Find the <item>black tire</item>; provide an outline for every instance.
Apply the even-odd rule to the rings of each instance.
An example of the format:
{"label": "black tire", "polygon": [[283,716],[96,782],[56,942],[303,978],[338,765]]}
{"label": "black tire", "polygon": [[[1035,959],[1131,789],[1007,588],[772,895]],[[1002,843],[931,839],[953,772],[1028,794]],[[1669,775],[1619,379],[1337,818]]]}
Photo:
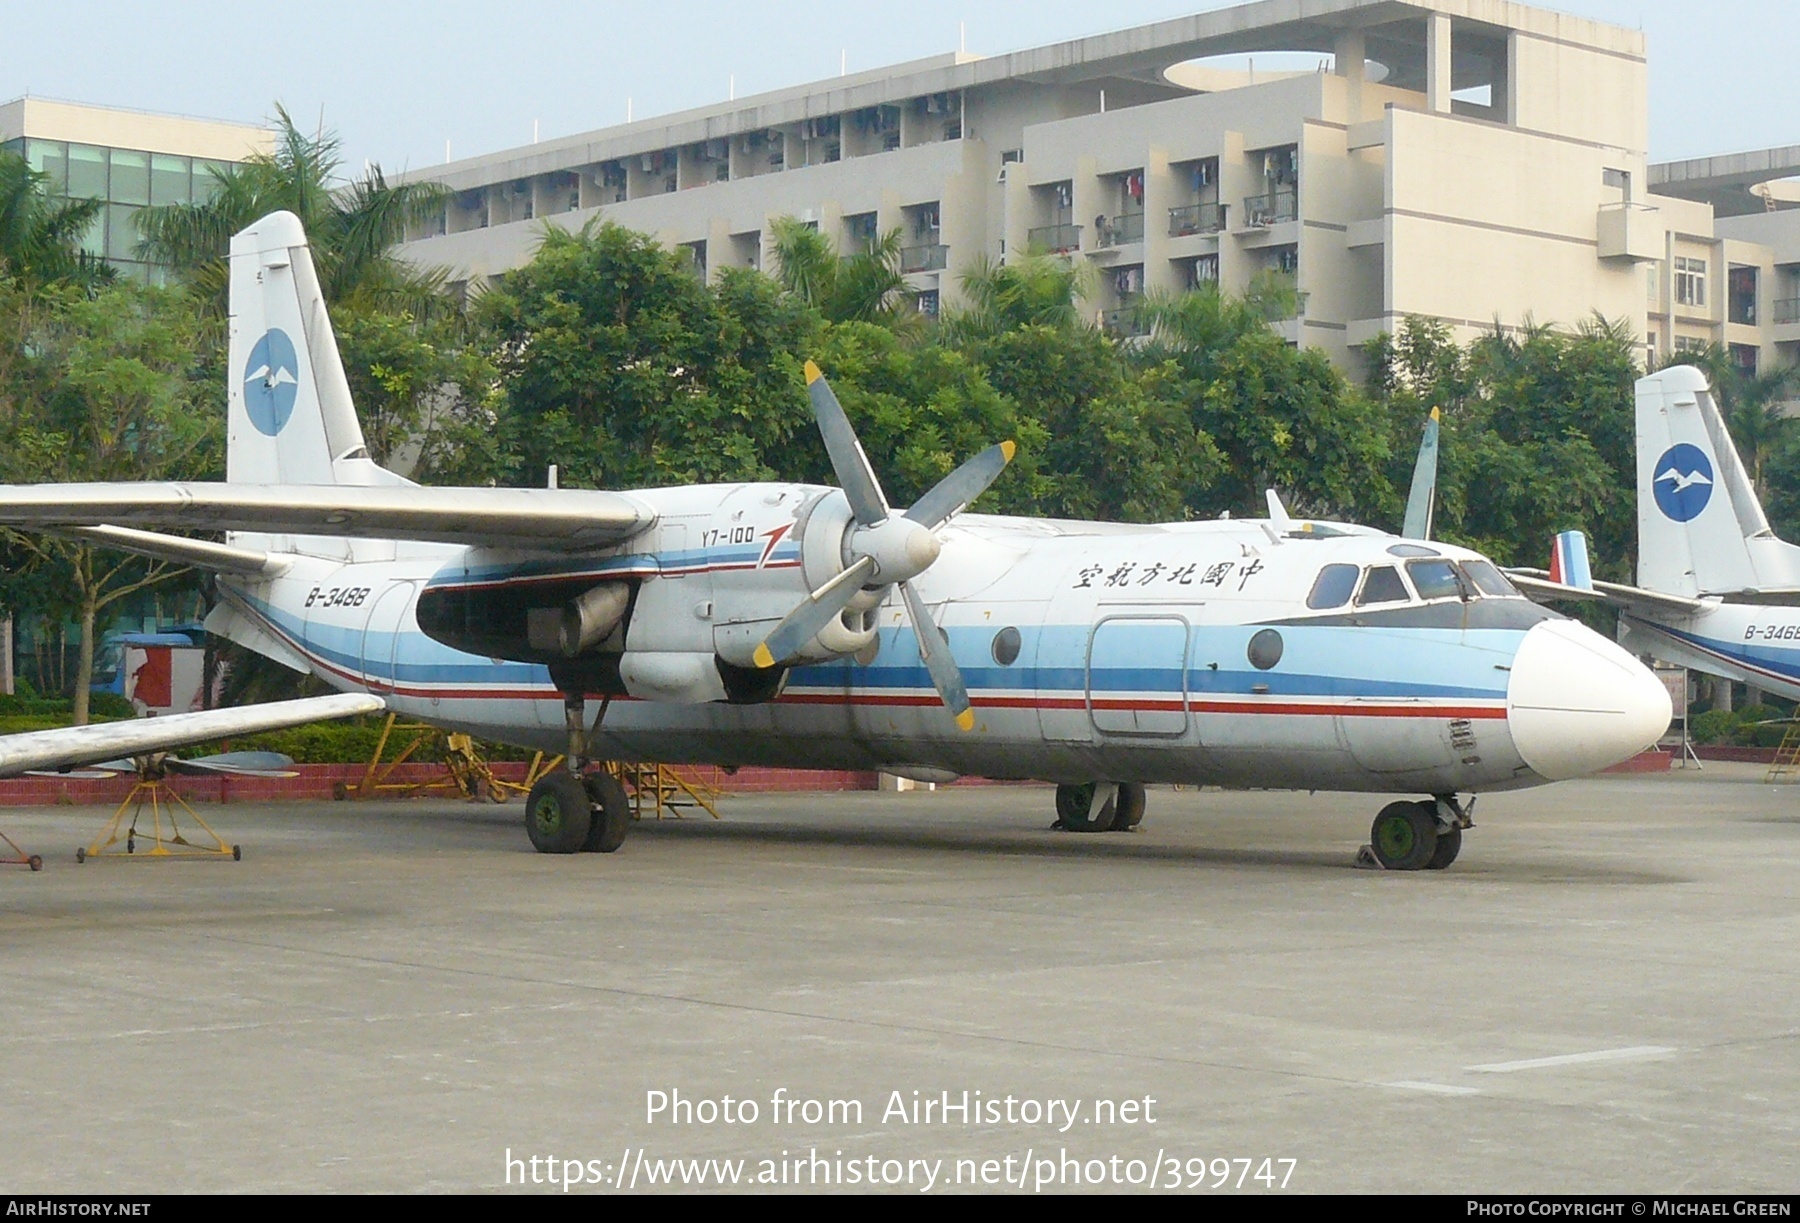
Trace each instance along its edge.
{"label": "black tire", "polygon": [[27,861],[29,868],[32,872],[38,872],[42,870],[43,866],[43,858],[39,855],[30,855]]}
{"label": "black tire", "polygon": [[1370,836],[1372,850],[1383,867],[1389,870],[1417,870],[1425,868],[1430,862],[1437,848],[1438,834],[1435,814],[1430,804],[1412,802],[1394,802],[1383,808],[1372,823]]}
{"label": "black tire", "polygon": [[1147,806],[1147,795],[1145,786],[1139,783],[1123,783],[1118,787],[1115,816],[1110,830],[1117,832],[1129,832],[1141,823]]}
{"label": "black tire", "polygon": [[587,839],[592,822],[590,801],[580,779],[559,768],[538,781],[530,791],[525,808],[525,826],[533,845],[539,853],[570,854],[580,851]]}
{"label": "black tire", "polygon": [[589,830],[582,848],[584,852],[613,853],[622,846],[632,819],[630,801],[621,783],[609,773],[589,774],[584,780],[587,794],[593,807]]}
{"label": "black tire", "polygon": [[1447,831],[1439,830],[1436,847],[1430,859],[1426,865],[1426,869],[1443,870],[1452,864],[1458,856],[1462,840],[1462,828],[1452,825]]}
{"label": "black tire", "polygon": [[1112,828],[1117,815],[1117,793],[1109,795],[1098,811],[1090,812],[1098,783],[1090,783],[1075,785],[1058,785],[1056,793],[1056,806],[1059,826],[1067,831],[1087,833],[1108,831]]}
{"label": "black tire", "polygon": [[234,861],[242,861],[242,852],[241,845],[232,845],[232,856]]}
{"label": "black tire", "polygon": [[88,855],[85,847],[81,847],[76,850],[76,860],[78,864],[84,863],[87,859]]}

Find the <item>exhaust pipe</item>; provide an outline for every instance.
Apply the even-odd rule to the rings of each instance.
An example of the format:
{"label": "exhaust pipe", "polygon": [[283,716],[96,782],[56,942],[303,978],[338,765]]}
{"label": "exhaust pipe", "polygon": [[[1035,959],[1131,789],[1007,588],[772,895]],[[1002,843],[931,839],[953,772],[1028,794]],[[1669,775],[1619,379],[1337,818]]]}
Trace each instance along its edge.
{"label": "exhaust pipe", "polygon": [[594,587],[565,606],[561,613],[559,639],[560,652],[566,657],[573,658],[586,652],[606,639],[621,623],[629,604],[629,587],[626,583],[610,582]]}

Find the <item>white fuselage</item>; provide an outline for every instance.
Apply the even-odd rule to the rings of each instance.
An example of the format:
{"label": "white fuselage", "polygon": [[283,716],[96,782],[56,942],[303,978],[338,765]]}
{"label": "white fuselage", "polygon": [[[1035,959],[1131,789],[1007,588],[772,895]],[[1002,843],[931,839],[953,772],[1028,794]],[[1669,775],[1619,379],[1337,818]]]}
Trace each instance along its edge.
{"label": "white fuselage", "polygon": [[[1322,524],[1286,538],[1255,521],[1132,526],[964,515],[942,530],[942,554],[916,582],[967,681],[977,725],[960,732],[939,702],[892,588],[867,612],[858,653],[794,667],[774,700],[739,705],[717,700],[715,657],[737,662],[843,558],[804,554],[801,537],[835,492],[779,483],[633,492],[658,512],[657,526],[623,546],[577,559],[426,545],[324,543],[349,560],[301,554],[274,580],[221,582],[228,597],[337,688],[381,692],[398,712],[495,740],[560,752],[566,742],[564,700],[545,665],[458,651],[420,630],[420,596],[470,609],[606,580],[635,582],[635,601],[622,637],[625,690],[607,706],[594,754],[678,763],[901,770],[1066,782],[1101,780],[1428,793],[1505,789],[1594,771],[1647,747],[1667,726],[1669,702],[1652,675],[1612,643],[1519,597],[1422,596],[1424,570],[1406,577],[1386,601],[1362,602],[1379,568],[1407,576],[1409,563],[1480,561],[1466,550]],[[1326,566],[1353,585],[1320,596]],[[590,724],[601,707],[596,694],[584,709]],[[272,549],[308,543],[259,538]]]}

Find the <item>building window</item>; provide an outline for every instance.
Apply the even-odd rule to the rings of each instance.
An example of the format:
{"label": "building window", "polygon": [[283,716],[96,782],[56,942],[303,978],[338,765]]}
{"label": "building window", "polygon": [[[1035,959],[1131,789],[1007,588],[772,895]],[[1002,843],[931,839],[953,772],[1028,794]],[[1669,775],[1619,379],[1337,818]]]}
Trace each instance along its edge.
{"label": "building window", "polygon": [[1729,346],[1729,355],[1733,364],[1746,375],[1752,377],[1756,375],[1758,365],[1759,349],[1753,345],[1733,344]]}
{"label": "building window", "polygon": [[1702,338],[1690,336],[1678,336],[1674,338],[1673,347],[1676,352],[1693,353],[1704,352],[1709,346],[1709,342]]}
{"label": "building window", "polygon": [[919,293],[915,299],[918,311],[927,317],[936,318],[940,311],[940,292],[936,290],[928,290]]}
{"label": "building window", "polygon": [[1757,297],[1757,268],[1749,266],[1733,266],[1728,269],[1727,301],[1729,322],[1744,325],[1757,325],[1756,301]]}
{"label": "building window", "polygon": [[1676,304],[1703,308],[1706,304],[1706,286],[1707,260],[1677,256],[1675,260],[1674,287]]}

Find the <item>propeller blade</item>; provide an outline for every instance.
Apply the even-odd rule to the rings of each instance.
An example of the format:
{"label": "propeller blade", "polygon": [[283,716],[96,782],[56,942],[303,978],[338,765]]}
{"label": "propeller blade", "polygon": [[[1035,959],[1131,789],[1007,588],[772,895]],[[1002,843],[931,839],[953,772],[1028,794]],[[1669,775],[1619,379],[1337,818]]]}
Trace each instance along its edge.
{"label": "propeller blade", "polygon": [[1016,444],[1010,440],[988,448],[966,461],[927,492],[905,513],[905,517],[933,529],[980,496],[1003,471],[1016,451]]}
{"label": "propeller blade", "polygon": [[963,678],[949,651],[948,644],[923,602],[910,582],[900,582],[900,587],[916,636],[921,657],[945,706],[952,714],[959,728],[966,731],[973,728],[974,717]]}
{"label": "propeller blade", "polygon": [[885,520],[891,512],[873,470],[845,413],[819,368],[809,360],[804,367],[816,419],[840,487],[844,490],[857,522],[863,526],[873,526]]}
{"label": "propeller blade", "polygon": [[840,614],[875,568],[874,558],[864,556],[813,593],[788,615],[755,651],[754,659],[758,667],[767,668],[794,654],[828,625],[832,618]]}
{"label": "propeller blade", "polygon": [[283,753],[264,751],[235,751],[186,760],[170,756],[165,759],[164,766],[168,771],[190,775],[221,775],[270,778],[287,778],[299,775],[291,770],[295,760]]}

